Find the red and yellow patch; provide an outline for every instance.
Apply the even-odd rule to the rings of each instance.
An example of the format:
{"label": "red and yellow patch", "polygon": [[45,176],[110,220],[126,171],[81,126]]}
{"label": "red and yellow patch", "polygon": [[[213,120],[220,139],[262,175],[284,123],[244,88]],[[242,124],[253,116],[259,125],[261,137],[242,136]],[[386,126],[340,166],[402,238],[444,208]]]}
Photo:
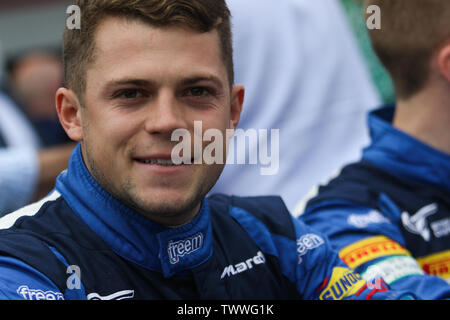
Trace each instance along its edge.
{"label": "red and yellow patch", "polygon": [[450,277],[450,250],[449,250],[423,257],[417,258],[418,263],[427,274],[438,276],[448,281],[449,283]]}
{"label": "red and yellow patch", "polygon": [[410,255],[409,251],[396,242],[384,236],[377,236],[361,240],[350,245],[340,250],[339,255],[342,260],[351,268],[353,269],[363,264],[379,257],[395,255]]}

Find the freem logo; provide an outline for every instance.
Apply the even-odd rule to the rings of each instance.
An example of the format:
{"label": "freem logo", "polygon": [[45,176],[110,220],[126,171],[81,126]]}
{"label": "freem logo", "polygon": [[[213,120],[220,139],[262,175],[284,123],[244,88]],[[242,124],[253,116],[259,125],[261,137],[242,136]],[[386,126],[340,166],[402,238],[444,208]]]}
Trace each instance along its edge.
{"label": "freem logo", "polygon": [[38,289],[30,289],[27,285],[23,285],[18,288],[16,292],[26,300],[64,300],[64,298],[63,294],[59,292],[49,291],[45,291]]}
{"label": "freem logo", "polygon": [[193,236],[188,238],[177,241],[170,241],[168,244],[168,250],[169,260],[171,264],[175,264],[179,262],[180,258],[186,255],[194,252],[203,247],[203,233],[198,233]]}

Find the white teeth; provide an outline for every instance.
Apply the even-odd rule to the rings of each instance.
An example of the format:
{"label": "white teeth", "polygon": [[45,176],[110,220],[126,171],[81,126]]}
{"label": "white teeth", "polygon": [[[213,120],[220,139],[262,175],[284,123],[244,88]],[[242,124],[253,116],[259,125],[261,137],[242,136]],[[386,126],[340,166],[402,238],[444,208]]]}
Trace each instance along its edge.
{"label": "white teeth", "polygon": [[153,164],[169,166],[174,165],[174,163],[169,159],[148,159],[146,160],[138,160],[141,162],[147,164]]}

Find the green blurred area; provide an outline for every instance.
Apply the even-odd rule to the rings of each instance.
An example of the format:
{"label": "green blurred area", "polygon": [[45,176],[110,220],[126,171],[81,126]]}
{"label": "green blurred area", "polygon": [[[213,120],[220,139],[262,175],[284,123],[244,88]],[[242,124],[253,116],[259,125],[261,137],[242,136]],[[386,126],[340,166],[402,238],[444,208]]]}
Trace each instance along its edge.
{"label": "green blurred area", "polygon": [[373,50],[371,44],[364,14],[364,7],[362,1],[358,0],[340,0],[343,6],[355,35],[364,58],[366,62],[370,73],[376,87],[384,103],[395,103],[395,93],[391,79],[387,71],[382,65]]}

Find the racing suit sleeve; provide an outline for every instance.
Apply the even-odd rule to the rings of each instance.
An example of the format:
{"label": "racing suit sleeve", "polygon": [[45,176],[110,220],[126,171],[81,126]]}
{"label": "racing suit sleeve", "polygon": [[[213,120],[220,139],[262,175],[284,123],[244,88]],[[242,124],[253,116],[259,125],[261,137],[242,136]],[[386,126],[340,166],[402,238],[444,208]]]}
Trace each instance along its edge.
{"label": "racing suit sleeve", "polygon": [[346,265],[340,258],[337,251],[332,247],[330,242],[327,237],[298,220],[293,217],[295,230],[297,237],[296,246],[298,259],[296,269],[296,284],[299,292],[303,293],[305,299],[334,300],[412,300],[421,298],[407,289],[393,290],[386,284],[382,278],[377,277],[368,282],[357,273]]}
{"label": "racing suit sleeve", "polygon": [[341,259],[350,267],[360,274],[366,280],[370,281],[377,277],[382,277],[393,290],[409,290],[422,299],[428,300],[443,299],[450,299],[450,286],[444,279],[434,276],[425,274],[416,260],[406,248],[404,239],[398,225],[399,221],[395,221],[395,215],[388,206],[382,208],[383,214],[372,208],[365,207],[348,201],[328,200],[307,208],[304,214],[297,218],[310,226],[326,235],[329,239],[334,249],[338,251]]}
{"label": "racing suit sleeve", "polygon": [[390,290],[389,286],[379,277],[368,283],[361,276],[346,265],[340,258],[338,252],[334,249],[326,236],[290,215],[287,220],[283,221],[283,231],[292,228],[289,236],[270,228],[258,218],[239,208],[231,207],[230,213],[239,223],[261,249],[264,254],[275,257],[279,264],[282,273],[296,288],[303,300],[396,300],[421,299],[409,290]]}
{"label": "racing suit sleeve", "polygon": [[8,256],[0,256],[0,300],[87,300],[84,288],[79,275],[74,271],[73,266],[69,266],[64,257],[53,247],[49,247],[58,259],[66,265],[67,269],[67,277],[66,286],[62,292],[55,283],[42,273],[31,266],[16,258]]}
{"label": "racing suit sleeve", "polygon": [[0,300],[64,300],[63,292],[62,294],[56,286],[56,285],[40,272],[19,260],[11,257],[2,256],[0,259]]}

